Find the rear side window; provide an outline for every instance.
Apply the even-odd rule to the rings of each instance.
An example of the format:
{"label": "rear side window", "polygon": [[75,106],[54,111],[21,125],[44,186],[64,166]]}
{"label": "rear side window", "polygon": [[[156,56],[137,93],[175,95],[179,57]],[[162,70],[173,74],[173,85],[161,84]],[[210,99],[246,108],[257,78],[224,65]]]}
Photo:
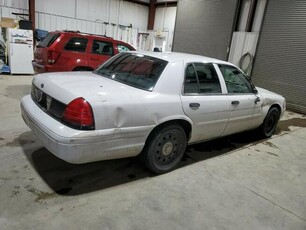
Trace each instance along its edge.
{"label": "rear side window", "polygon": [[93,40],[93,44],[92,53],[97,54],[113,56],[113,47],[112,43],[107,42],[99,40]]}
{"label": "rear side window", "polygon": [[40,42],[38,43],[37,47],[50,47],[54,42],[60,35],[59,33],[48,33],[46,37]]}
{"label": "rear side window", "polygon": [[71,38],[66,45],[64,49],[66,50],[78,52],[85,52],[88,41],[89,40],[85,38],[81,38],[75,37],[73,38]]}
{"label": "rear side window", "polygon": [[217,94],[221,93],[221,88],[218,76],[213,65],[212,64],[198,63],[194,63],[188,65],[185,72],[184,93],[185,94]]}
{"label": "rear side window", "polygon": [[125,46],[121,44],[117,44],[118,50],[120,52],[126,52],[132,50],[126,46]]}
{"label": "rear side window", "polygon": [[232,66],[224,65],[219,64],[218,66],[223,76],[227,87],[228,93],[233,94],[241,93],[243,94],[248,93],[252,93],[253,91],[252,89],[252,85],[248,78],[241,72],[239,70]]}

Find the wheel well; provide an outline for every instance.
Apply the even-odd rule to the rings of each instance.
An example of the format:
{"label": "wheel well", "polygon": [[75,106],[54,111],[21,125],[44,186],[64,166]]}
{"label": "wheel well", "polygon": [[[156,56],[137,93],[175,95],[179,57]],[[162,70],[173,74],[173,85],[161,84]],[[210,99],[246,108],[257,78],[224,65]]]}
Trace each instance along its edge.
{"label": "wheel well", "polygon": [[85,66],[79,66],[77,67],[76,67],[72,70],[75,71],[93,71],[93,68]]}
{"label": "wheel well", "polygon": [[280,105],[276,104],[274,104],[270,107],[269,111],[271,108],[275,108],[274,107],[278,109],[278,110],[281,115],[281,109]]}
{"label": "wheel well", "polygon": [[178,120],[173,120],[162,123],[157,126],[152,130],[147,139],[148,140],[151,136],[152,135],[158,130],[162,127],[169,125],[174,124],[181,126],[184,130],[186,135],[187,142],[188,141],[191,135],[192,126],[191,125],[188,121],[180,119],[176,119]]}

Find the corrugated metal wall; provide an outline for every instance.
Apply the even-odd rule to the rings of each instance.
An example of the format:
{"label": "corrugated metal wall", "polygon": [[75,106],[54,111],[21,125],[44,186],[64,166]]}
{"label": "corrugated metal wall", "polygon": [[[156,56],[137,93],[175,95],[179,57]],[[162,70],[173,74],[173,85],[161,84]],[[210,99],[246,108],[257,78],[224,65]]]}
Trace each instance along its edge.
{"label": "corrugated metal wall", "polygon": [[261,86],[278,93],[284,96],[287,101],[287,107],[292,110],[306,113],[306,30],[306,1],[300,0],[269,0],[268,2],[257,49],[252,75],[252,79],[257,86]]}
{"label": "corrugated metal wall", "polygon": [[233,30],[233,25],[235,21],[237,5],[237,0],[180,0],[178,3],[177,14],[173,46],[173,51],[191,53],[214,57],[224,60],[227,60],[228,53]]}
{"label": "corrugated metal wall", "polygon": [[13,13],[19,13],[28,14],[28,1],[26,0],[0,0],[0,15],[1,17],[16,18],[16,19],[19,18],[11,13],[15,12]]}
{"label": "corrugated metal wall", "polygon": [[[36,0],[36,28],[49,31],[58,30],[78,30],[85,33],[102,34],[127,42],[137,48],[137,32],[140,30],[146,30],[148,17],[148,7],[142,5],[121,0],[51,0]],[[19,13],[28,13],[28,0],[0,0],[1,12],[1,16],[19,19],[21,19],[17,16],[12,15],[12,12]],[[132,25],[132,28],[125,27]],[[104,22],[110,23],[106,25]],[[124,25],[124,27],[118,25]]]}

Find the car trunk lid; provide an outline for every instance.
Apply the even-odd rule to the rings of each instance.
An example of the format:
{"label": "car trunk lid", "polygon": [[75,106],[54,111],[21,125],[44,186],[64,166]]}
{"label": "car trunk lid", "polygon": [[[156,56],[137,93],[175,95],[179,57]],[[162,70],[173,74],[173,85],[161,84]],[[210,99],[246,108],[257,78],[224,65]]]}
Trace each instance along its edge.
{"label": "car trunk lid", "polygon": [[[33,83],[38,89],[42,91],[46,94],[55,99],[65,104],[67,104],[75,98],[82,97],[87,100],[91,102],[96,101],[106,101],[110,100],[111,95],[113,101],[115,98],[119,99],[128,95],[133,91],[134,95],[138,90],[140,94],[144,90],[137,89],[132,87],[115,81],[95,74],[90,72],[62,72],[60,73],[47,73],[38,75],[34,78]],[[114,94],[117,97],[113,97]]]}

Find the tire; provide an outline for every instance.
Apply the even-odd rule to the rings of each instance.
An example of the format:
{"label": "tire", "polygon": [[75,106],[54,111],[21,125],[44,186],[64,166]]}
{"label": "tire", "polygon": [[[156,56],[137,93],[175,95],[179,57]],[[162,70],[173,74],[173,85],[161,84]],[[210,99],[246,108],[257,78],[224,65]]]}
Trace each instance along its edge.
{"label": "tire", "polygon": [[141,156],[147,168],[153,173],[160,174],[168,172],[174,169],[183,157],[186,148],[187,142],[186,134],[183,128],[178,125],[172,124],[167,126],[163,126],[156,130],[150,135],[144,148]]}
{"label": "tire", "polygon": [[279,110],[275,107],[272,107],[268,112],[265,118],[263,123],[259,128],[259,132],[262,137],[267,138],[271,137],[275,130],[279,119],[280,118],[280,114]]}

